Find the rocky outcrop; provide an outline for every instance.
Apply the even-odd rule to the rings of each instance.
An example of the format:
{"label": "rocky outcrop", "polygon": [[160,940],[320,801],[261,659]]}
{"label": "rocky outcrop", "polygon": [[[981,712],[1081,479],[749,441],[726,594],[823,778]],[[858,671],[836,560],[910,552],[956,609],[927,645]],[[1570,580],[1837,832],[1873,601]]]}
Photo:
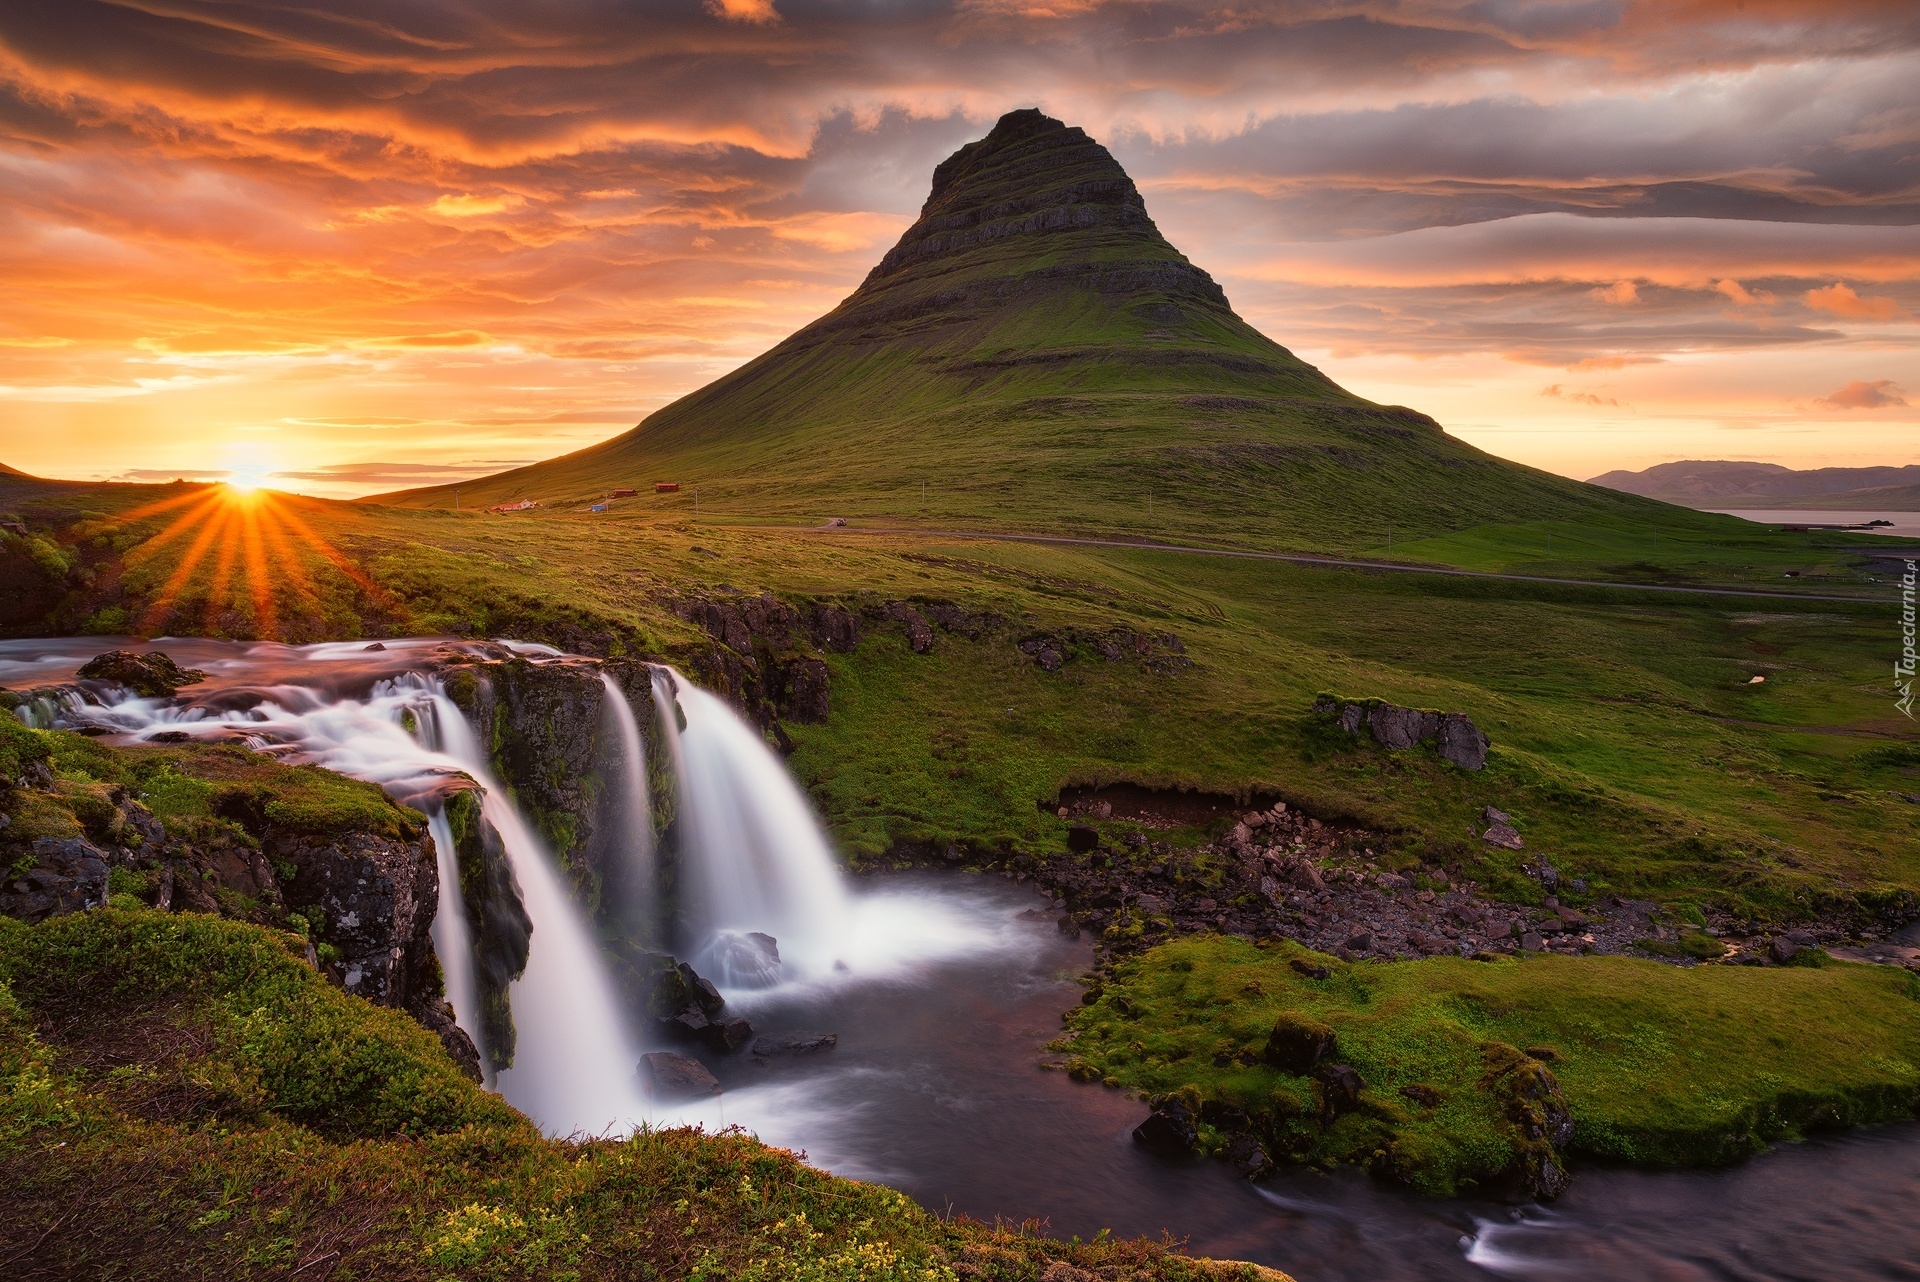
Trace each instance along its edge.
{"label": "rocky outcrop", "polygon": [[103,653],[90,660],[79,669],[77,674],[80,678],[108,682],[129,688],[142,697],[163,698],[181,687],[205,681],[206,672],[194,669],[182,669],[163,651],[150,651],[144,654],[117,650]]}
{"label": "rocky outcrop", "polygon": [[361,831],[327,836],[269,833],[262,846],[268,861],[292,867],[295,875],[280,888],[284,902],[295,912],[317,907],[310,939],[327,947],[323,968],[343,989],[379,1004],[405,1009],[430,992],[437,1000],[439,984],[430,929],[438,904],[439,890],[435,855],[424,831],[404,839]]}
{"label": "rocky outcrop", "polygon": [[789,1055],[812,1054],[831,1049],[837,1045],[838,1035],[833,1033],[791,1031],[760,1036],[753,1041],[751,1049],[753,1055],[768,1058]]}
{"label": "rocky outcrop", "polygon": [[623,741],[611,709],[603,674],[614,681],[633,713],[647,759],[651,811],[656,819],[672,812],[672,792],[656,726],[651,667],[634,659],[534,661],[510,654],[479,659],[463,654],[454,656],[446,674],[448,692],[489,752],[494,773],[567,871],[579,901],[595,916],[618,921],[651,897],[629,883],[630,863],[623,857],[630,835],[618,782],[625,770]]}
{"label": "rocky outcrop", "polygon": [[1357,735],[1364,730],[1377,742],[1391,750],[1405,750],[1420,744],[1432,744],[1442,759],[1469,771],[1484,768],[1490,741],[1465,714],[1402,707],[1377,700],[1351,701],[1325,693],[1316,698],[1313,708],[1316,715],[1334,720],[1344,731]]}
{"label": "rocky outcrop", "polygon": [[[56,838],[44,837],[31,842],[0,887],[0,914],[33,923],[66,913],[91,910],[105,904],[108,894],[109,856],[91,842],[81,837]],[[30,867],[18,867],[30,859]]]}
{"label": "rocky outcrop", "polygon": [[[29,921],[115,904],[216,914],[295,931],[307,938],[309,960],[337,985],[369,1001],[406,1011],[439,1036],[451,1055],[477,1079],[480,1067],[471,1040],[452,1023],[430,932],[440,895],[434,851],[421,816],[389,802],[372,785],[333,780],[341,795],[329,797],[298,771],[241,748],[198,745],[167,749],[160,774],[187,776],[206,790],[203,811],[170,812],[164,824],[141,801],[134,761],[151,771],[155,761],[98,749],[85,774],[55,775],[32,732],[14,730],[3,754],[15,759],[13,786],[0,797],[0,861],[13,872],[0,886],[0,912]],[[303,799],[297,807],[274,806],[281,787]]]}

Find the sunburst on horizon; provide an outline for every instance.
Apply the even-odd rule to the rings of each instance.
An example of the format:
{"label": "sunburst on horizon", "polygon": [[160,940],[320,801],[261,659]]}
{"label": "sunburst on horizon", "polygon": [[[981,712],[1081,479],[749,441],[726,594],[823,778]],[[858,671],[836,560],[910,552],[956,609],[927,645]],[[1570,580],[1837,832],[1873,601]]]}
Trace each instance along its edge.
{"label": "sunburst on horizon", "polygon": [[252,615],[248,631],[263,639],[280,636],[284,608],[291,607],[317,614],[325,611],[318,585],[306,559],[317,555],[380,607],[392,604],[389,594],[296,510],[297,505],[316,501],[263,487],[258,477],[238,477],[131,509],[99,528],[107,534],[157,516],[171,517],[165,525],[126,551],[122,574],[139,575],[163,559],[184,539],[187,543],[131,623],[136,634],[152,637],[184,602],[202,600],[196,626],[206,633],[225,633],[228,615],[244,604]]}

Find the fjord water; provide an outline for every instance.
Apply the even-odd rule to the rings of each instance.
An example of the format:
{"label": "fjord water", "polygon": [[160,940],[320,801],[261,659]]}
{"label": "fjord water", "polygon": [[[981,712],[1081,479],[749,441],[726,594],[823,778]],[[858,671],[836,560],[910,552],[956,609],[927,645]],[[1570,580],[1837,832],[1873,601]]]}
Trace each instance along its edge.
{"label": "fjord water", "polygon": [[[1045,1222],[1053,1233],[1183,1236],[1195,1253],[1268,1262],[1302,1279],[1881,1279],[1920,1278],[1920,1127],[1910,1125],[1821,1138],[1718,1172],[1653,1173],[1580,1167],[1571,1192],[1551,1208],[1415,1198],[1351,1172],[1284,1172],[1255,1189],[1212,1162],[1166,1163],[1129,1142],[1144,1109],[1136,1100],[1038,1067],[1092,953],[1057,933],[1046,900],[996,877],[927,872],[845,885],[798,788],[751,728],[676,673],[660,676],[687,723],[663,727],[693,831],[691,857],[716,863],[705,884],[708,932],[780,932],[781,973],[727,988],[728,1004],[762,1031],[835,1031],[837,1047],[807,1058],[706,1057],[726,1092],[691,1105],[651,1101],[632,1070],[643,1039],[623,1023],[590,936],[549,855],[490,776],[483,751],[425,663],[438,641],[306,647],[167,640],[168,652],[211,675],[176,701],[127,699],[110,707],[58,700],[50,713],[138,739],[169,730],[243,738],[260,749],[369,779],[429,809],[444,885],[454,885],[450,831],[431,801],[454,769],[480,781],[535,925],[528,971],[511,991],[519,1036],[516,1063],[496,1085],[551,1133],[623,1131],[633,1123],[739,1125],[843,1174],[886,1181],[940,1211]],[[60,681],[111,639],[0,643],[0,683],[16,687]],[[456,895],[443,895],[435,930],[457,1016],[472,1031],[473,987]],[[646,786],[631,711],[610,692],[631,800]],[[634,831],[630,850],[640,859],[652,834]]]}

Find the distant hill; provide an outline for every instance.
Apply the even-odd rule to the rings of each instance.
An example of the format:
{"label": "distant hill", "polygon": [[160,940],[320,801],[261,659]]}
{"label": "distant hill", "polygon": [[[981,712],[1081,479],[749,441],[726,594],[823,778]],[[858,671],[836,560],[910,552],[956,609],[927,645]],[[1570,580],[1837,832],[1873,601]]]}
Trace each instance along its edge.
{"label": "distant hill", "polygon": [[[1656,513],[1639,500],[1504,461],[1451,438],[1427,415],[1358,398],[1239,318],[1218,285],[1163,238],[1122,166],[1082,131],[1031,110],[1014,112],[938,166],[921,216],[841,305],[734,372],[652,414],[633,430],[586,450],[457,486],[461,505],[581,503],[621,486],[641,489],[640,503],[688,504],[697,485],[704,511],[791,517],[916,515],[923,484],[928,520],[1008,527],[1133,530],[1333,546],[1376,542],[1389,523],[1408,538],[1492,521]],[[388,506],[453,507],[456,486],[444,485],[363,499]],[[655,500],[652,482],[678,481],[681,494]]]}
{"label": "distant hill", "polygon": [[1733,461],[1685,461],[1656,465],[1640,471],[1614,471],[1591,479],[1593,484],[1677,504],[1699,508],[1883,509],[1906,511],[1920,510],[1920,465],[1796,470],[1775,464]]}

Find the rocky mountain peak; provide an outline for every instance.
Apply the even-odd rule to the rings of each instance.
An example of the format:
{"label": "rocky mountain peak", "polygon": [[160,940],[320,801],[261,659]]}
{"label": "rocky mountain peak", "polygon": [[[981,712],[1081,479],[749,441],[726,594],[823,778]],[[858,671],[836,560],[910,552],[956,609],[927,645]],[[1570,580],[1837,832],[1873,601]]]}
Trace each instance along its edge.
{"label": "rocky mountain peak", "polygon": [[1179,257],[1160,236],[1134,183],[1110,153],[1085,133],[1033,108],[1006,113],[987,136],[963,147],[935,168],[930,194],[917,221],[869,275],[869,284],[887,280],[908,268],[951,258],[995,242],[1065,232],[1092,233],[1074,238],[1083,241],[1116,232],[1145,242],[1156,255]]}

